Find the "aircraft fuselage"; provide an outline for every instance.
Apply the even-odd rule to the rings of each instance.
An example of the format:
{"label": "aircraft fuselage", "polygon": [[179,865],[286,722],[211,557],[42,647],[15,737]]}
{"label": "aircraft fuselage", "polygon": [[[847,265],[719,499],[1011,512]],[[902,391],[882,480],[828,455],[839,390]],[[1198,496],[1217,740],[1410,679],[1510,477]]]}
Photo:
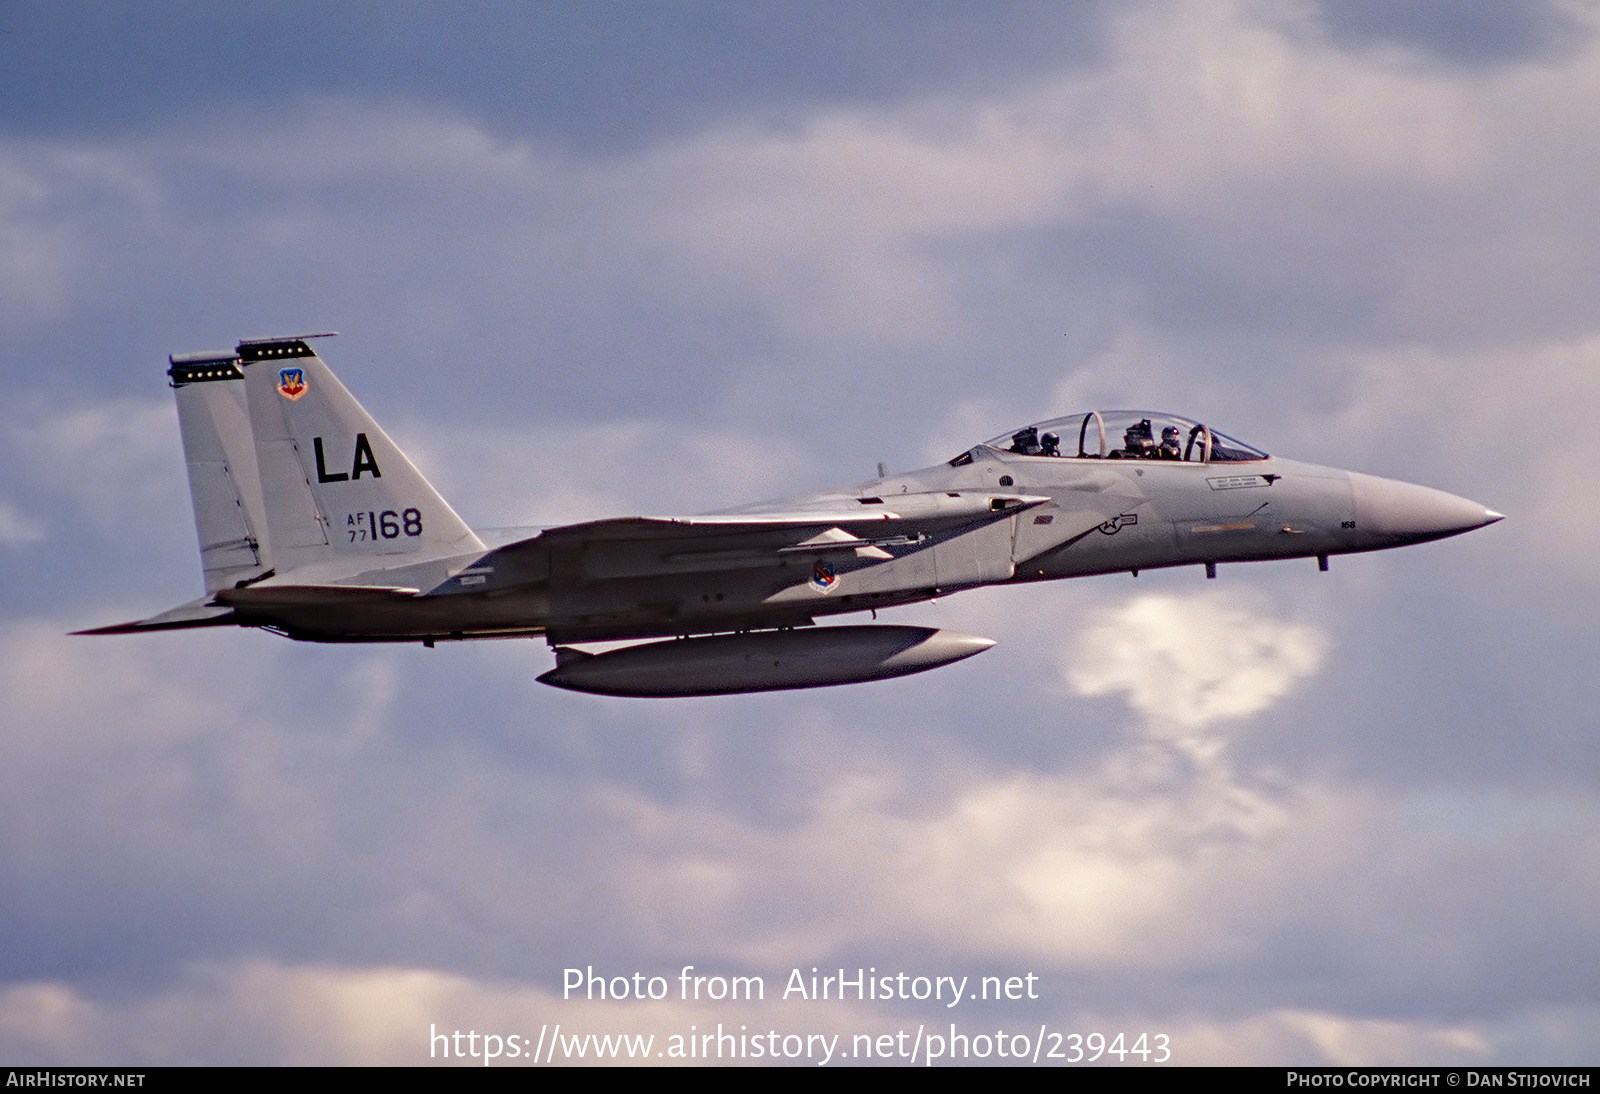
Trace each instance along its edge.
{"label": "aircraft fuselage", "polygon": [[[225,625],[260,627],[312,642],[422,641],[543,635],[558,650],[558,667],[540,678],[560,686],[619,694],[700,694],[843,683],[920,671],[982,651],[989,640],[916,628],[834,627],[794,634],[823,617],[894,607],[977,587],[1165,567],[1243,562],[1370,551],[1459,534],[1502,518],[1480,505],[1430,488],[1273,457],[1190,419],[1149,411],[1096,411],[1042,422],[975,446],[943,464],[842,489],[696,516],[622,517],[546,529],[493,549],[466,525],[326,366],[304,337],[241,342],[235,351],[174,356],[169,374],[177,396],[207,596],[154,617],[90,632],[115,633]],[[576,643],[651,638],[684,639],[592,656],[565,648]]]}
{"label": "aircraft fuselage", "polygon": [[941,465],[844,490],[792,498],[760,507],[795,514],[811,509],[898,512],[935,501],[975,502],[982,510],[917,537],[877,534],[871,516],[820,522],[849,534],[808,548],[796,544],[792,526],[723,532],[696,525],[647,539],[558,537],[540,549],[529,544],[355,577],[351,584],[402,582],[432,590],[421,597],[375,594],[364,600],[292,603],[295,593],[269,585],[219,595],[242,616],[314,640],[446,639],[546,633],[553,643],[700,634],[804,625],[818,618],[916,602],[975,587],[1181,566],[1326,556],[1382,549],[1456,534],[1497,519],[1478,505],[1429,488],[1278,458],[1222,464],[1029,456],[980,447],[962,467]]}

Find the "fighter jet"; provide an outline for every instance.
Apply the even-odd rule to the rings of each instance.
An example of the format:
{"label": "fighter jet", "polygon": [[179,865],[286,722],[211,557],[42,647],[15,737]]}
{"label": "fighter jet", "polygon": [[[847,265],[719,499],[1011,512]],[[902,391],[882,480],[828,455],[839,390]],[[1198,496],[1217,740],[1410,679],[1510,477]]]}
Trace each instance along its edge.
{"label": "fighter jet", "polygon": [[[206,586],[205,596],[150,618],[78,633],[115,634],[216,626],[256,627],[307,642],[421,642],[530,636],[548,641],[557,665],[538,679],[571,690],[622,696],[692,696],[825,686],[905,675],[958,661],[995,644],[986,638],[904,625],[813,626],[824,617],[878,611],[977,587],[1179,566],[1200,566],[1213,578],[1220,563],[1315,557],[1383,549],[1456,535],[1503,519],[1482,505],[1427,487],[1275,457],[1191,419],[1153,411],[1090,410],[1025,426],[973,446],[943,464],[855,486],[700,516],[630,516],[548,528],[493,548],[463,522],[335,376],[310,344],[320,334],[242,341],[232,350],[169,357]],[[640,640],[599,654],[578,645]]]}

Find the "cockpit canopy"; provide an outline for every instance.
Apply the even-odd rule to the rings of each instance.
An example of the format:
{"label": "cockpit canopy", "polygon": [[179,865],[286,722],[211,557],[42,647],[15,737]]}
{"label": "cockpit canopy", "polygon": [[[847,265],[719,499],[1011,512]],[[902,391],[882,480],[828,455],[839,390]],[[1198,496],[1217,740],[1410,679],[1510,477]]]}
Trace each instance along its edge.
{"label": "cockpit canopy", "polygon": [[[1063,458],[1164,460],[1197,463],[1256,461],[1268,458],[1267,454],[1187,418],[1158,412],[1122,411],[1092,411],[1037,423],[985,442],[984,447],[1019,455]],[[964,453],[951,464],[970,462],[972,453]]]}

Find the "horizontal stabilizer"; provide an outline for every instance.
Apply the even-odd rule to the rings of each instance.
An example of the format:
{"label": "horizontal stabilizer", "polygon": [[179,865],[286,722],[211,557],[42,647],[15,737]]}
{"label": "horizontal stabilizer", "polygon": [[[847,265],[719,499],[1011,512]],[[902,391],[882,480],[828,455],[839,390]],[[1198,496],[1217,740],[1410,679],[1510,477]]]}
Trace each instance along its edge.
{"label": "horizontal stabilizer", "polygon": [[385,604],[418,596],[420,589],[395,586],[367,586],[260,585],[220,591],[215,595],[218,602],[243,609],[287,608],[295,607],[337,607]]}
{"label": "horizontal stabilizer", "polygon": [[144,620],[89,629],[71,633],[81,635],[112,634],[122,634],[156,630],[169,630],[224,625],[234,622],[234,612],[230,607],[213,603],[209,597],[203,597]]}

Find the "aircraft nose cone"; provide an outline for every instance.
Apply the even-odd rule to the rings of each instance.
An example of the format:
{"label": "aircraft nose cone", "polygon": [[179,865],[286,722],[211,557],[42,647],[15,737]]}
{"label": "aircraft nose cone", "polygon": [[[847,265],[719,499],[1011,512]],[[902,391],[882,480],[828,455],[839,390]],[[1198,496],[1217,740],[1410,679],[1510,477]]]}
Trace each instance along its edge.
{"label": "aircraft nose cone", "polygon": [[1350,476],[1358,529],[1392,544],[1417,543],[1463,533],[1502,520],[1503,515],[1480,504],[1442,491],[1409,483],[1352,472]]}

